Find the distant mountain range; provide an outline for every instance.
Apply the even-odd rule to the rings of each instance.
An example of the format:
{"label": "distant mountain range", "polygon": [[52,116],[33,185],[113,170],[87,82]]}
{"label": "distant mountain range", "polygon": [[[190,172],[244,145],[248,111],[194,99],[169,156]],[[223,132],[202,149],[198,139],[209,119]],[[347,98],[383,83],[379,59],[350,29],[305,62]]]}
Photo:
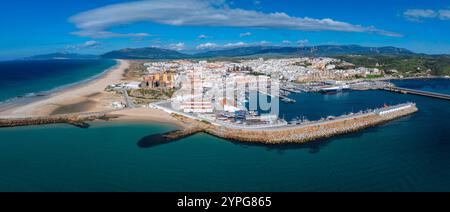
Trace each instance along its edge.
{"label": "distant mountain range", "polygon": [[114,59],[182,59],[191,57],[191,55],[184,54],[173,50],[163,49],[150,47],[148,48],[144,48],[130,49],[130,48],[113,51],[109,52],[100,56],[103,58]]}
{"label": "distant mountain range", "polygon": [[249,47],[243,47],[228,49],[217,50],[204,52],[193,55],[195,57],[201,58],[222,57],[238,57],[256,55],[260,54],[261,52],[279,49],[279,47],[263,46],[253,46]]}
{"label": "distant mountain range", "polygon": [[24,60],[56,60],[61,59],[59,60],[68,59],[96,59],[100,58],[100,56],[94,55],[86,55],[71,53],[53,53],[51,54],[37,55],[29,57],[23,58],[21,59]]}
{"label": "distant mountain range", "polygon": [[408,56],[419,56],[424,54],[415,53],[406,49],[393,47],[367,47],[356,45],[321,45],[323,46],[305,47],[291,47],[269,46],[255,46],[209,51],[193,54],[186,54],[173,50],[152,47],[144,48],[128,48],[109,52],[100,56],[88,55],[83,55],[68,53],[58,53],[34,56],[26,58],[24,59],[31,60],[58,59],[93,59],[97,58],[118,59],[152,59],[156,60],[165,59],[199,59],[237,57],[253,57],[276,56],[330,56],[353,55],[362,55],[366,56],[379,55]]}
{"label": "distant mountain range", "polygon": [[156,48],[121,49],[123,50],[113,51],[102,55],[103,58],[120,59],[192,59],[227,57],[235,57],[268,56],[325,56],[348,55],[414,55],[417,54],[406,49],[392,47],[366,47],[355,45],[344,45],[340,46],[336,45],[323,45],[325,46],[305,47],[291,47],[269,46],[254,46],[229,49],[225,49],[203,52],[191,55],[189,54],[185,54],[172,50]]}
{"label": "distant mountain range", "polygon": [[191,55],[189,54],[185,54],[172,50],[156,48],[148,48],[124,49],[107,53],[101,56],[104,58],[117,59],[178,59],[203,58],[236,57],[263,56],[268,56],[272,55],[277,56],[330,56],[356,54],[357,55],[372,55],[376,54],[391,55],[413,55],[416,54],[406,49],[391,47],[366,47],[355,45],[322,45],[324,46],[308,47],[290,47],[268,46],[255,46],[225,49],[203,52]]}
{"label": "distant mountain range", "polygon": [[112,59],[140,59],[161,60],[184,59],[241,58],[278,57],[313,57],[317,56],[324,57],[328,56],[338,58],[354,64],[358,66],[369,67],[374,67],[386,69],[395,69],[403,73],[413,74],[417,72],[422,72],[430,69],[434,75],[450,75],[450,55],[430,55],[415,53],[406,49],[393,47],[366,47],[355,45],[321,45],[323,46],[305,47],[291,47],[269,46],[254,46],[208,51],[195,54],[186,54],[172,50],[157,48],[139,48],[133,49],[129,48],[110,52],[99,56],[91,55],[82,55],[70,53],[57,53],[44,55],[40,55],[24,58],[24,60],[40,60],[63,59],[97,59],[101,58]]}
{"label": "distant mountain range", "polygon": [[194,55],[200,57],[233,57],[256,56],[272,55],[285,56],[325,56],[348,55],[374,55],[378,54],[389,55],[411,55],[416,54],[406,49],[399,48],[393,47],[366,47],[355,45],[322,45],[324,46],[308,47],[287,47],[265,46],[244,47],[240,48],[206,52]]}

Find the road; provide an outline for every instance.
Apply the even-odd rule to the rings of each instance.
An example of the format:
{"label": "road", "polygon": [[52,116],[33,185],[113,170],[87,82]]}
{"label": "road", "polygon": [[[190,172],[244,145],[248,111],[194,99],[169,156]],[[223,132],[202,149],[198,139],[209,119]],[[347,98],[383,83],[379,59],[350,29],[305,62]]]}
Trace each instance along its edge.
{"label": "road", "polygon": [[134,104],[132,99],[129,96],[127,90],[123,89],[122,92],[124,99],[128,108],[136,108],[135,104]]}

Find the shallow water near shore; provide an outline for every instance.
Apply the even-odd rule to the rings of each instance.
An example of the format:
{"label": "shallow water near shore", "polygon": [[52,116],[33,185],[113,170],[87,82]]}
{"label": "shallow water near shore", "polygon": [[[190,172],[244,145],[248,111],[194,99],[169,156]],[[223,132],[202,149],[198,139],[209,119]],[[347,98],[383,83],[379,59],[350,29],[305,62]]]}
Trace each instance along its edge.
{"label": "shallow water near shore", "polygon": [[2,89],[0,92],[0,103],[13,100],[19,98],[35,98],[40,95],[47,95],[49,92],[58,90],[70,85],[74,85],[81,81],[98,76],[116,64],[116,61],[112,60],[40,60],[38,61],[12,61],[0,62],[0,85]]}
{"label": "shallow water near shore", "polygon": [[450,102],[431,98],[378,91],[366,92],[350,92],[337,95],[307,94],[296,94],[292,96],[298,100],[298,104],[282,105],[282,112],[287,117],[306,116],[312,120],[329,115],[339,115],[343,113],[381,106],[385,103],[392,104],[409,101],[416,102],[420,111],[415,114],[375,127],[363,131],[303,145],[283,145],[279,146],[253,145],[227,141],[204,134],[199,134],[174,142],[142,148],[138,142],[150,135],[165,133],[176,129],[176,127],[158,124],[141,124],[95,123],[88,129],[81,129],[66,125],[55,125],[0,129],[0,191],[211,191],[450,191]]}

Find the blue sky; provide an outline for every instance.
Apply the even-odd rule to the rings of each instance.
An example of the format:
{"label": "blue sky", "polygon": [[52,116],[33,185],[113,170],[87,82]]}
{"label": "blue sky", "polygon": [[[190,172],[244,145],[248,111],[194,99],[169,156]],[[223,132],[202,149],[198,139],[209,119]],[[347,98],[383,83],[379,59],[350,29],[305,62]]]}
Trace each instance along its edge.
{"label": "blue sky", "polygon": [[254,45],[287,45],[357,44],[369,46],[394,46],[407,48],[414,51],[433,54],[442,53],[450,53],[450,0],[395,0],[362,1],[340,0],[316,0],[312,1],[288,0],[189,0],[182,1],[164,0],[131,1],[111,0],[81,0],[73,1],[51,0],[3,0],[0,16],[0,59],[4,60],[45,53],[66,51],[80,53],[100,54],[111,50],[129,47],[147,47],[152,46],[190,52]]}

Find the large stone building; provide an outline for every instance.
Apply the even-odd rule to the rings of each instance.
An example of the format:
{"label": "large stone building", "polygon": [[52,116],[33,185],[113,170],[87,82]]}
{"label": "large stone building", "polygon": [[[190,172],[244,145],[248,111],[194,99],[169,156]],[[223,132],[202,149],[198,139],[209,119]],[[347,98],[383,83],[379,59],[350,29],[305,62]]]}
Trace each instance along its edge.
{"label": "large stone building", "polygon": [[152,88],[174,88],[174,73],[166,72],[164,73],[158,73],[152,74],[145,76],[143,80],[144,86]]}

